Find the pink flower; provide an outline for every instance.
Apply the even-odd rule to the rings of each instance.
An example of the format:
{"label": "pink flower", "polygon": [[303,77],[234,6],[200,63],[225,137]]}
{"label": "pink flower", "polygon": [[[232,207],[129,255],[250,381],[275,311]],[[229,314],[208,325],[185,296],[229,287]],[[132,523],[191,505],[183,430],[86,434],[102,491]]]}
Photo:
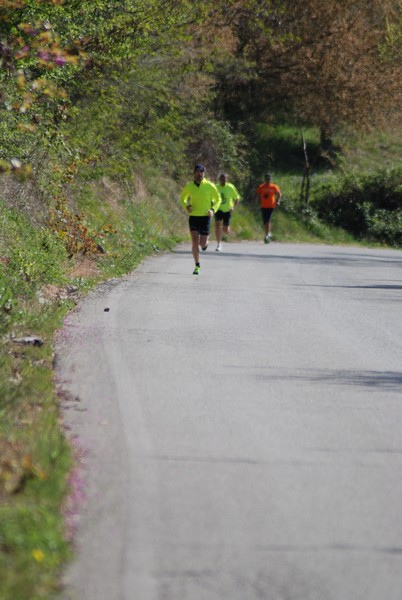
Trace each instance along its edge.
{"label": "pink flower", "polygon": [[55,60],[54,58],[54,63],[58,66],[64,66],[67,62],[66,58],[63,56],[56,56]]}

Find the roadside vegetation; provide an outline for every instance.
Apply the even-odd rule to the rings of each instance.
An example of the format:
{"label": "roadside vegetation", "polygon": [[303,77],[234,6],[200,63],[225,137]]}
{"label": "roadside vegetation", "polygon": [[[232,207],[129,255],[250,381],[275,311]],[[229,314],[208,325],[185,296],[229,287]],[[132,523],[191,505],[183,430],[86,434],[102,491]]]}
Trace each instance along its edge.
{"label": "roadside vegetation", "polygon": [[194,162],[203,162],[212,181],[221,170],[227,170],[244,198],[233,219],[233,239],[244,242],[261,239],[260,213],[255,203],[255,189],[268,170],[284,192],[284,201],[274,215],[276,242],[378,245],[384,247],[402,248],[401,83],[402,12],[398,1],[309,1],[299,7],[287,0],[260,3],[256,0],[175,1],[167,3],[154,0],[42,0],[11,0],[0,4],[0,305],[0,600],[46,599],[58,594],[60,571],[72,555],[74,512],[83,495],[76,469],[76,451],[67,438],[60,419],[61,398],[55,389],[53,339],[68,311],[73,310],[82,295],[102,281],[131,272],[146,255],[172,250],[179,242],[188,241],[187,220],[178,203],[179,189],[191,174]]}

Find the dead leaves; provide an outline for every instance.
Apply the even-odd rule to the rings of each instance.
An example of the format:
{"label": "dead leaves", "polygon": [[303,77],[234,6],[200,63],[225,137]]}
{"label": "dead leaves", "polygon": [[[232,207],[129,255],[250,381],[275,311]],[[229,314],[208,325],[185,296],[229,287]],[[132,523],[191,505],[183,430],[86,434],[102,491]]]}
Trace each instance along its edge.
{"label": "dead leaves", "polygon": [[34,477],[38,477],[43,480],[46,479],[46,475],[42,469],[33,463],[32,457],[29,453],[23,446],[21,442],[10,440],[0,439],[0,496],[6,494],[15,494],[22,491],[27,480]]}

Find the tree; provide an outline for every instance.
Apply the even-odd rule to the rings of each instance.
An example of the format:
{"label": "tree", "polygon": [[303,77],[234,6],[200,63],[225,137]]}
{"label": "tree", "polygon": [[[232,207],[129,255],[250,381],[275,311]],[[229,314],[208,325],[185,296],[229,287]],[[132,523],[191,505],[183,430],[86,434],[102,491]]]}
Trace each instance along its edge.
{"label": "tree", "polygon": [[[85,0],[45,0],[38,2],[31,0],[9,0],[0,6],[0,57],[2,68],[0,79],[1,100],[0,141],[3,170],[9,170],[30,160],[32,152],[50,143],[54,149],[56,136],[63,146],[60,124],[67,119],[69,108],[73,105],[76,119],[78,105],[81,111],[91,102],[108,103],[114,107],[113,118],[115,125],[121,119],[124,136],[128,137],[124,124],[131,123],[136,141],[137,148],[145,148],[152,135],[157,141],[159,126],[172,131],[172,121],[187,107],[195,113],[200,97],[207,98],[211,84],[205,40],[198,41],[200,28],[211,7],[210,3],[199,0],[176,0],[172,2],[156,0]],[[106,119],[105,136],[111,130]],[[197,79],[203,80],[203,85],[197,86]],[[141,136],[137,135],[136,125],[141,132]],[[190,54],[196,48],[195,56]]]}
{"label": "tree", "polygon": [[253,66],[252,76],[238,85],[230,73],[221,88],[226,98],[230,89],[235,103],[247,112],[254,111],[263,118],[269,118],[272,113],[292,118],[298,123],[318,126],[321,130],[323,147],[328,146],[333,131],[341,125],[366,128],[384,124],[400,115],[402,103],[402,67],[397,47],[399,39],[395,32],[400,32],[400,3],[396,0],[368,2],[364,0],[329,0],[324,4],[319,0],[307,0],[303,3],[295,3],[291,0],[273,0],[270,4],[256,1],[245,2],[232,24],[238,40],[237,57]]}
{"label": "tree", "polygon": [[[14,171],[20,174],[26,174],[30,167],[24,163],[38,138],[50,140],[59,120],[63,118],[67,104],[68,95],[65,88],[69,81],[73,80],[76,72],[81,69],[85,61],[85,54],[80,40],[62,34],[57,29],[57,24],[61,25],[65,16],[60,0],[50,0],[42,2],[33,2],[29,0],[11,0],[0,5],[0,31],[1,35],[0,50],[0,121],[1,171]],[[29,134],[34,137],[28,141]]]}

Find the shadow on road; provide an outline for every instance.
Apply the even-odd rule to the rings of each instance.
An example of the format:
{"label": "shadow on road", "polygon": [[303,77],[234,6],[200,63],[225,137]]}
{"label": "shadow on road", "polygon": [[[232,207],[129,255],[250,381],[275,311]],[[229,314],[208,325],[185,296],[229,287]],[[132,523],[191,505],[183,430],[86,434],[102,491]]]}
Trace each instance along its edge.
{"label": "shadow on road", "polygon": [[[382,256],[373,252],[372,254],[360,253],[331,253],[331,256],[324,255],[312,256],[304,254],[297,255],[293,254],[286,255],[270,253],[268,249],[265,253],[255,254],[257,253],[242,253],[225,248],[225,252],[219,253],[214,252],[213,248],[202,256],[217,255],[221,259],[225,259],[225,257],[236,257],[243,260],[255,259],[262,260],[290,262],[299,262],[314,265],[321,264],[333,265],[331,264],[342,265],[351,264],[356,267],[356,263],[366,264],[372,266],[373,262],[390,265],[401,268],[402,266],[402,252],[400,257]],[[191,254],[191,251],[180,248],[173,250],[173,254]]]}
{"label": "shadow on road", "polygon": [[[386,391],[402,391],[402,372],[392,371],[368,371],[346,370],[329,370],[299,369],[295,372],[291,372],[285,369],[278,372],[276,368],[274,372],[263,367],[259,368],[251,368],[255,373],[256,378],[260,380],[266,380],[270,382],[274,380],[293,381],[315,383],[319,383],[326,382],[330,384],[341,386],[358,386],[371,389]],[[243,368],[250,372],[250,368],[237,365],[226,365],[227,368],[232,368],[239,372]]]}

